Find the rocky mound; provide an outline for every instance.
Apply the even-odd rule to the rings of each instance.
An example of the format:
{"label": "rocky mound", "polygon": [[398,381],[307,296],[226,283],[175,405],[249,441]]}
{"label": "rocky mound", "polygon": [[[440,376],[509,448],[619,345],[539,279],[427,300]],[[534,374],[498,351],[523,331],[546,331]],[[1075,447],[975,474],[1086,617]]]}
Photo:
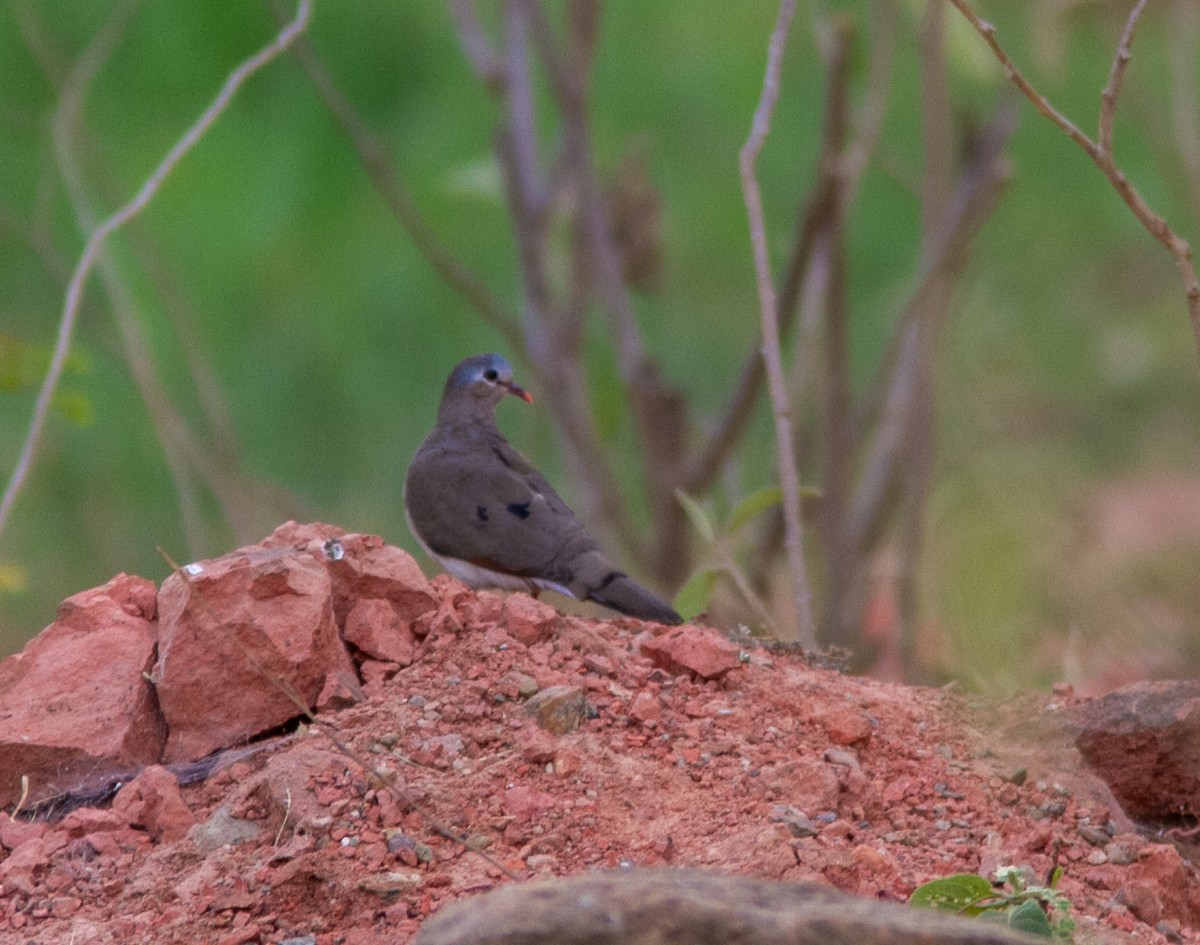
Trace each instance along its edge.
{"label": "rocky mound", "polygon": [[0,942],[404,944],[441,905],[510,881],[630,865],[693,866],[778,880],[817,882],[874,899],[903,900],[922,882],[958,871],[989,873],[1002,863],[1026,866],[1039,878],[1060,864],[1084,941],[1130,933],[1142,942],[1195,941],[1200,895],[1194,869],[1174,846],[1137,831],[1104,783],[1085,771],[1073,743],[1086,728],[1092,745],[1106,742],[1067,695],[975,710],[953,692],[903,688],[813,667],[799,654],[734,644],[708,629],[574,618],[522,595],[475,594],[446,576],[427,581],[409,556],[375,538],[289,523],[260,545],[182,569],[161,586],[126,576],[64,602],[56,622],[19,654],[0,664],[0,804],[18,815],[0,814]]}

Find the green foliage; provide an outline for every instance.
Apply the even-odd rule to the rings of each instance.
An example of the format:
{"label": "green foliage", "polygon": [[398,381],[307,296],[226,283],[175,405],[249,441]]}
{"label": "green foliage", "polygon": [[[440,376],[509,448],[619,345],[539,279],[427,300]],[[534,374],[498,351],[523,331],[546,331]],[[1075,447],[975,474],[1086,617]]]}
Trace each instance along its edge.
{"label": "green foliage", "polygon": [[910,896],[910,905],[970,916],[977,916],[1001,922],[1016,930],[1067,942],[1071,941],[1075,923],[1070,917],[1071,902],[1056,889],[1063,872],[1061,866],[1054,869],[1046,886],[1027,884],[1019,867],[1005,866],[996,871],[997,887],[976,874],[961,873],[935,880],[921,886]]}
{"label": "green foliage", "polygon": [[[770,486],[751,492],[736,503],[722,524],[717,523],[701,503],[681,491],[676,494],[690,521],[706,547],[706,563],[696,569],[676,595],[673,606],[686,619],[691,619],[707,609],[720,577],[724,576],[730,579],[743,597],[756,611],[761,619],[766,619],[766,609],[754,593],[737,560],[736,538],[747,524],[782,501],[782,492],[778,486]],[[803,497],[817,497],[819,491],[805,486],[800,492]]]}
{"label": "green foliage", "polygon": [[[52,355],[51,348],[26,343],[19,339],[0,333],[0,393],[34,392],[39,388],[49,365]],[[65,418],[77,427],[89,424],[93,418],[93,406],[89,397],[80,390],[60,384],[51,401],[52,406]],[[63,375],[76,377],[87,373],[89,360],[78,352],[67,355]]]}
{"label": "green foliage", "polygon": [[715,589],[718,577],[723,573],[721,568],[714,567],[701,567],[692,574],[675,596],[673,603],[674,609],[686,620],[691,620],[706,609]]}

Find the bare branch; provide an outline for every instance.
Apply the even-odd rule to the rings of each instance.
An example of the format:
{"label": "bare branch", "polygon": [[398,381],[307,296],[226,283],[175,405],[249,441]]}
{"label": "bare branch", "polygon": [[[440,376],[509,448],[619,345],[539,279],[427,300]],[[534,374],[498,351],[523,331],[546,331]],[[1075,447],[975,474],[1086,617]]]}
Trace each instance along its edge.
{"label": "bare branch", "polygon": [[500,92],[505,80],[505,72],[502,62],[481,28],[473,0],[449,0],[448,7],[461,46],[476,75],[491,92]]}
{"label": "bare branch", "polygon": [[[476,274],[450,252],[438,236],[418,206],[411,192],[400,177],[384,140],[367,125],[347,95],[328,70],[308,36],[302,36],[294,43],[292,52],[315,88],[320,99],[355,149],[371,182],[393,215],[412,240],[418,251],[448,285],[461,295],[514,351],[520,348],[520,330],[518,317],[503,305]],[[474,12],[470,3],[462,2],[450,5],[458,13],[460,7],[467,11],[466,22],[473,22]],[[269,0],[274,11],[281,21],[284,15],[283,0]]]}
{"label": "bare branch", "polygon": [[1121,89],[1131,56],[1131,48],[1138,23],[1147,4],[1147,0],[1139,0],[1128,18],[1113,61],[1108,82],[1101,95],[1101,105],[1098,123],[1098,143],[1101,150],[1110,156],[1113,152],[1113,128],[1118,101]]}
{"label": "bare branch", "polygon": [[[1103,173],[1143,227],[1172,253],[1184,283],[1189,316],[1197,350],[1200,357],[1200,284],[1194,267],[1189,243],[1170,228],[1165,219],[1152,210],[1115,162],[1110,151],[1093,141],[1057,110],[1024,78],[997,40],[994,27],[980,18],[966,0],[950,0],[986,41],[1012,81],[1040,112],[1079,145]],[[1130,42],[1144,1],[1140,0],[1127,22],[1123,43]],[[1117,57],[1128,56],[1128,45],[1118,45]],[[1124,66],[1116,63],[1113,72],[1124,71]]]}
{"label": "bare branch", "polygon": [[791,408],[781,361],[777,301],[771,276],[761,192],[756,178],[755,167],[768,133],[773,110],[778,98],[783,53],[796,5],[795,0],[781,0],[779,12],[769,43],[768,60],[761,96],[754,115],[750,134],[739,158],[742,187],[748,215],[760,304],[763,340],[762,352],[774,413],[780,482],[786,527],[785,540],[800,640],[805,646],[815,646],[816,640],[811,591],[804,556],[799,484],[791,419]]}
{"label": "bare branch", "polygon": [[[585,287],[576,285],[576,295],[564,304],[557,299],[552,282],[553,267],[548,242],[552,192],[540,151],[533,90],[530,38],[537,42],[538,7],[529,0],[512,0],[503,8],[503,81],[487,85],[489,91],[500,100],[503,120],[494,146],[503,176],[515,239],[522,287],[522,333],[515,348],[546,392],[553,418],[566,446],[564,452],[584,517],[600,532],[616,538],[636,561],[646,563],[645,548],[622,499],[612,465],[592,417],[581,362],[567,354],[579,341],[578,319],[586,309],[586,299],[579,296]],[[471,31],[479,28],[474,19],[458,22],[460,43],[479,45]],[[586,246],[592,241],[585,221],[579,221],[578,239]],[[572,148],[571,135],[563,135],[562,148]]]}
{"label": "bare branch", "polygon": [[[847,213],[874,150],[885,114],[895,47],[897,10],[894,0],[878,0],[872,8],[873,38],[867,87],[862,105],[857,114],[856,133],[843,152],[831,143],[829,114],[839,97],[846,98],[849,89],[839,90],[831,84],[826,96],[826,120],[823,131],[818,180],[797,217],[788,265],[778,292],[778,315],[781,337],[785,337],[791,327],[819,234],[827,227],[831,215]],[[764,370],[759,336],[747,355],[725,411],[686,472],[684,491],[694,495],[706,493],[743,432],[763,386]],[[840,70],[830,71],[831,82],[839,80]],[[848,82],[848,72],[840,80]]]}
{"label": "bare branch", "polygon": [[[847,280],[846,219],[849,205],[845,197],[846,179],[834,174],[833,201],[835,208],[822,235],[823,289],[823,331],[821,350],[823,356],[824,466],[821,515],[825,557],[823,643],[843,645],[831,631],[837,603],[844,598],[844,589],[854,577],[854,550],[849,544],[846,526],[846,510],[851,483],[855,441],[851,413],[849,306]],[[845,151],[850,120],[848,86],[854,35],[850,21],[840,18],[828,59],[829,87],[824,142],[834,160],[840,159]]]}
{"label": "bare branch", "polygon": [[863,550],[873,545],[884,526],[889,498],[895,487],[907,429],[907,413],[913,379],[909,370],[914,362],[909,349],[918,342],[916,324],[924,312],[933,310],[929,303],[943,281],[961,267],[969,241],[988,214],[1009,174],[1000,154],[1014,126],[1012,110],[1004,110],[992,121],[981,137],[932,237],[927,240],[915,286],[897,322],[875,384],[867,399],[858,427],[879,426],[867,454],[860,463],[862,472],[850,512],[850,532],[853,547]]}
{"label": "bare branch", "polygon": [[93,231],[73,272],[66,293],[55,346],[50,365],[38,395],[29,431],[0,503],[0,535],[3,530],[16,498],[30,471],[53,395],[64,368],[86,281],[108,237],[142,211],[156,195],[166,178],[228,107],[234,95],[252,74],[279,56],[306,27],[311,13],[311,0],[299,0],[294,19],[283,28],[270,43],[232,71],[213,101],[162,160],[130,201],[106,219]]}

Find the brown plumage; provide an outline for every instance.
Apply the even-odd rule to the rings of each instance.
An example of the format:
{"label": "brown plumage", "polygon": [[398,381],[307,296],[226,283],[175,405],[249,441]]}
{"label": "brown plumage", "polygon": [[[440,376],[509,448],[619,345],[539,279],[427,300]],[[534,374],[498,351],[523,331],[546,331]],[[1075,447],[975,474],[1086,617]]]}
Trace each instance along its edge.
{"label": "brown plumage", "polygon": [[504,439],[495,422],[495,406],[508,393],[530,402],[532,398],[512,381],[512,368],[502,356],[484,353],[459,362],[446,383],[434,428],[421,445],[407,473],[403,498],[410,527],[422,546],[451,573],[473,587],[491,586],[533,592],[549,588],[581,600],[590,600],[627,615],[667,623],[680,623],[681,617],[663,600],[616,569],[544,477]]}

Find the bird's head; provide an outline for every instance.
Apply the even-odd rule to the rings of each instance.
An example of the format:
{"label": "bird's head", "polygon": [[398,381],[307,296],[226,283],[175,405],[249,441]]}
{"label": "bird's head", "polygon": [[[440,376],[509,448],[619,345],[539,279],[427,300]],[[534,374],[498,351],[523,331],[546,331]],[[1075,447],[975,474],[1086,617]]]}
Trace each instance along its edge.
{"label": "bird's head", "polygon": [[489,353],[472,356],[460,362],[455,368],[447,381],[442,402],[473,403],[480,406],[494,407],[505,395],[512,394],[530,404],[534,400],[529,393],[514,383],[512,368],[508,361],[498,354]]}

